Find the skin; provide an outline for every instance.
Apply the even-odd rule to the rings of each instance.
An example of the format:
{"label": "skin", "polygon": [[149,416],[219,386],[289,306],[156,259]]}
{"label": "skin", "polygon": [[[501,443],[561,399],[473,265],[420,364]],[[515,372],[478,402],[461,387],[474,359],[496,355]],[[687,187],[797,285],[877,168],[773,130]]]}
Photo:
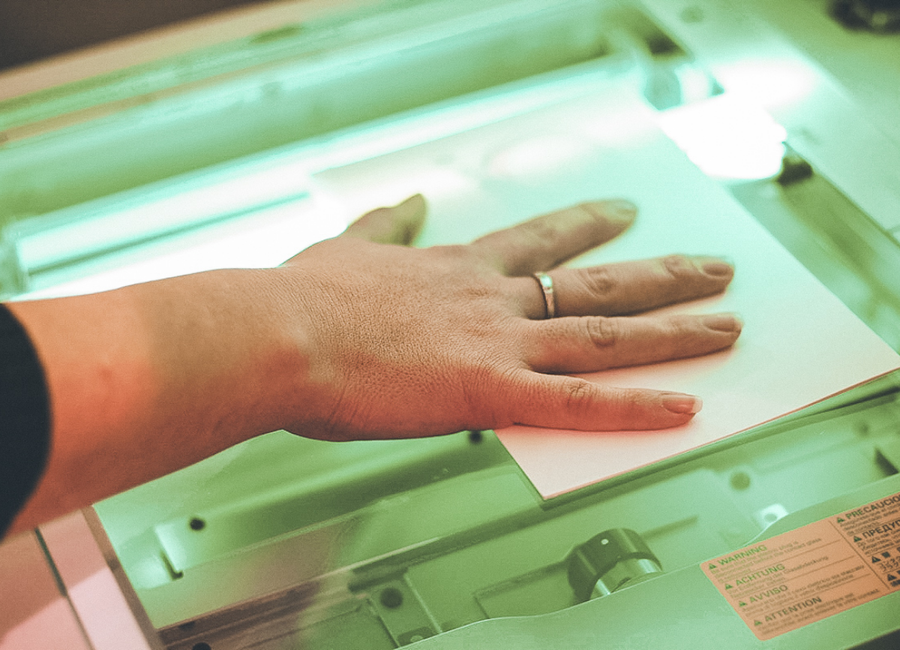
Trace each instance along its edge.
{"label": "skin", "polygon": [[[425,220],[425,199],[416,195],[396,207],[376,209],[350,226],[342,236],[313,245],[276,269],[219,270],[131,286],[100,294],[9,304],[33,340],[45,370],[51,403],[52,441],[47,470],[9,533],[20,531],[195,462],[253,436],[282,428],[307,437],[336,441],[440,435],[462,430],[500,428],[514,423],[582,430],[657,429],[683,425],[701,408],[698,397],[661,391],[604,387],[561,374],[656,362],[711,353],[733,345],[742,327],[734,315],[659,316],[652,309],[723,292],[733,276],[732,266],[717,258],[677,256],[581,269],[558,268],[559,264],[618,235],[634,221],[635,207],[624,201],[591,202],[547,215],[463,245],[419,249],[408,247]],[[546,321],[543,295],[532,273],[553,269],[558,317]]]}

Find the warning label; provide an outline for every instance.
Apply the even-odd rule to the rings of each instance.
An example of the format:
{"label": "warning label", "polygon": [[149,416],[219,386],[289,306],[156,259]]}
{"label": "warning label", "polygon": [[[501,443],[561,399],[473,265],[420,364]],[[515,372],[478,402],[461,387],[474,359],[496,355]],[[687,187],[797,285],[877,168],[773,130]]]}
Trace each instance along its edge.
{"label": "warning label", "polygon": [[888,594],[900,589],[900,493],[766,540],[701,564],[705,573],[760,640],[766,640]]}

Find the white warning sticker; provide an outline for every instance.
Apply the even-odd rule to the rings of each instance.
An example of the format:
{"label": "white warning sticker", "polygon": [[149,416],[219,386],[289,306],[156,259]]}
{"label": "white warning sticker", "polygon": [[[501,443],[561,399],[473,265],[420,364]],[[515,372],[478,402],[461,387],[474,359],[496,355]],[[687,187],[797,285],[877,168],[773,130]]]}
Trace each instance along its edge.
{"label": "white warning sticker", "polygon": [[900,492],[860,507],[777,536],[703,563],[702,569],[758,638],[766,640],[888,594],[900,589]]}

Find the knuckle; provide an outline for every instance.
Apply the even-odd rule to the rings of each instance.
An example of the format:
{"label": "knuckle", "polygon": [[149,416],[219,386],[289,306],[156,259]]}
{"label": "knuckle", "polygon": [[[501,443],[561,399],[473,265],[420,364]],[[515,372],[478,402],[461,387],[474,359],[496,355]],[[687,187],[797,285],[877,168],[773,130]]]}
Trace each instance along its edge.
{"label": "knuckle", "polygon": [[604,317],[588,317],[583,320],[586,331],[587,338],[595,348],[609,348],[615,345],[619,338],[620,334],[619,327],[616,320]]}
{"label": "knuckle", "polygon": [[690,319],[677,317],[660,323],[657,330],[655,345],[656,353],[667,358],[675,358],[691,352],[700,335],[696,326]]}
{"label": "knuckle", "polygon": [[668,321],[670,330],[674,335],[682,337],[689,337],[704,333],[705,328],[701,327],[701,317],[682,314],[675,314],[670,317]]}
{"label": "knuckle", "polygon": [[542,250],[552,245],[559,237],[559,228],[551,220],[544,218],[538,218],[518,224],[506,232],[504,247],[519,251]]}
{"label": "knuckle", "polygon": [[604,226],[609,223],[609,219],[603,211],[598,209],[596,203],[584,202],[575,206],[575,208],[590,218],[593,223],[598,226]]}
{"label": "knuckle", "polygon": [[567,385],[566,402],[565,407],[567,411],[577,417],[589,414],[595,407],[594,391],[592,385],[587,381],[573,378]]}
{"label": "knuckle", "polygon": [[673,254],[662,258],[662,265],[666,272],[674,279],[679,280],[689,278],[695,275],[696,268],[689,258],[685,255],[681,254]]}
{"label": "knuckle", "polygon": [[549,214],[520,224],[514,228],[516,233],[519,245],[530,249],[552,251],[565,237],[568,229]]}
{"label": "knuckle", "polygon": [[599,266],[582,269],[580,274],[586,288],[593,295],[599,297],[606,297],[614,291],[616,284],[615,278],[610,268],[606,266]]}
{"label": "knuckle", "polygon": [[541,243],[548,239],[556,236],[558,232],[557,228],[549,219],[536,219],[522,223],[520,232],[535,243]]}

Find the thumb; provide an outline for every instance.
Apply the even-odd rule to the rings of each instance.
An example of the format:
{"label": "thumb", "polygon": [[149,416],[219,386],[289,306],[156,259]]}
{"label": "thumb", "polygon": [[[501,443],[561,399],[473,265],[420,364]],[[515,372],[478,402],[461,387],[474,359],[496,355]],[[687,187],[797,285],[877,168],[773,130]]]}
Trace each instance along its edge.
{"label": "thumb", "polygon": [[426,212],[426,203],[424,197],[420,194],[416,194],[395,206],[379,208],[364,215],[351,224],[340,236],[360,238],[376,243],[408,245],[413,241],[423,226]]}

